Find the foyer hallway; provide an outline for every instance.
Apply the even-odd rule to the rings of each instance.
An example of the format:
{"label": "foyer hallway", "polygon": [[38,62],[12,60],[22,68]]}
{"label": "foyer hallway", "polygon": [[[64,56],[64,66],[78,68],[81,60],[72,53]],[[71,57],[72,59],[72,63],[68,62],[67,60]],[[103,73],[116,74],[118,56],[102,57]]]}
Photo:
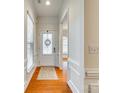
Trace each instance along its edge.
{"label": "foyer hallway", "polygon": [[[25,48],[24,55],[24,92],[27,93],[84,93],[84,10],[84,0],[25,0],[24,17],[25,28],[24,35],[25,33],[24,42],[24,50]],[[56,69],[59,79],[60,80],[44,81],[36,80],[39,71],[38,67],[42,67],[40,66],[51,66],[58,67]],[[67,60],[67,65],[63,65],[66,58]],[[67,77],[64,78],[63,74],[67,74]],[[64,66],[66,66],[66,70],[64,70]]]}
{"label": "foyer hallway", "polygon": [[57,75],[59,79],[60,80],[37,80],[38,72],[39,74],[40,67],[37,67],[33,76],[26,91],[24,92],[27,93],[72,93],[70,89],[65,81],[62,71],[63,70],[58,69],[60,68],[55,68],[56,70]]}

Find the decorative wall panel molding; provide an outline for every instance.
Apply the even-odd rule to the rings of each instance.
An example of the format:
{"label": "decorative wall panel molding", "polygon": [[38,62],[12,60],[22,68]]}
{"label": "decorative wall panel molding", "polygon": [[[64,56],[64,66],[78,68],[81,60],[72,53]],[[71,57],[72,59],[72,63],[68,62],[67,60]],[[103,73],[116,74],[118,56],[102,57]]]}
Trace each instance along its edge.
{"label": "decorative wall panel molding", "polygon": [[80,65],[78,64],[79,63],[73,60],[71,58],[68,63],[70,65],[68,66],[69,72],[69,82],[68,82],[70,86],[72,89],[73,93],[80,93],[80,87],[81,89],[80,84],[81,73],[80,70]]}
{"label": "decorative wall panel molding", "polygon": [[91,78],[98,79],[99,77],[99,69],[97,68],[86,68],[85,71],[85,78],[90,78],[93,79]]}

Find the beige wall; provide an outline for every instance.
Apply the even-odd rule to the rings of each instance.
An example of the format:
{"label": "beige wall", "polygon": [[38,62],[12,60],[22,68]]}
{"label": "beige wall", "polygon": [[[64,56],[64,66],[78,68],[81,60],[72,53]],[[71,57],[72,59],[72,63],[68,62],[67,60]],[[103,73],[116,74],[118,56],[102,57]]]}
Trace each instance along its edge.
{"label": "beige wall", "polygon": [[[85,27],[84,25],[85,32],[85,36],[84,34],[85,38],[85,68],[98,68],[99,66],[99,57],[98,50],[97,50],[99,46],[99,0],[85,0],[84,5],[85,5],[84,10],[84,14],[85,14],[84,16],[85,22],[84,21]],[[91,49],[96,49],[96,51],[89,51],[89,47]]]}

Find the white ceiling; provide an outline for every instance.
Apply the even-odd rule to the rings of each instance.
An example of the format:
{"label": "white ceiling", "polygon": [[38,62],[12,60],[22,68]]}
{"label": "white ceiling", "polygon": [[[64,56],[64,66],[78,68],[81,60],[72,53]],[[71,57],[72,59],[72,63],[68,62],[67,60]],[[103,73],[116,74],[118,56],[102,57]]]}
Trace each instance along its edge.
{"label": "white ceiling", "polygon": [[51,4],[50,6],[46,6],[45,3],[46,0],[41,0],[40,2],[42,3],[38,3],[38,0],[33,0],[34,5],[36,9],[35,9],[37,13],[37,16],[58,16],[59,12],[64,0],[50,0]]}

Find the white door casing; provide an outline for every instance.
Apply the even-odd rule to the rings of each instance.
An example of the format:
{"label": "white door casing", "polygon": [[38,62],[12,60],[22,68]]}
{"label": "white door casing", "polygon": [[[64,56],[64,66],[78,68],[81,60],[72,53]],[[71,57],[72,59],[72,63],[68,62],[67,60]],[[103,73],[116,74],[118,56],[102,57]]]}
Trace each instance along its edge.
{"label": "white door casing", "polygon": [[[55,37],[55,31],[49,30],[48,32],[46,31],[41,31],[40,38],[40,66],[55,66],[56,58],[56,52],[55,54],[56,50]],[[50,52],[47,54],[43,54],[43,50],[44,51],[43,48],[43,43],[46,43],[44,42],[43,41],[43,36],[44,34],[48,35],[46,34],[51,34],[52,35],[51,46],[52,44],[51,53]],[[54,50],[54,48],[55,48],[55,49]],[[44,52],[44,53],[45,53],[46,52]],[[49,53],[50,53],[50,54],[49,55]]]}

